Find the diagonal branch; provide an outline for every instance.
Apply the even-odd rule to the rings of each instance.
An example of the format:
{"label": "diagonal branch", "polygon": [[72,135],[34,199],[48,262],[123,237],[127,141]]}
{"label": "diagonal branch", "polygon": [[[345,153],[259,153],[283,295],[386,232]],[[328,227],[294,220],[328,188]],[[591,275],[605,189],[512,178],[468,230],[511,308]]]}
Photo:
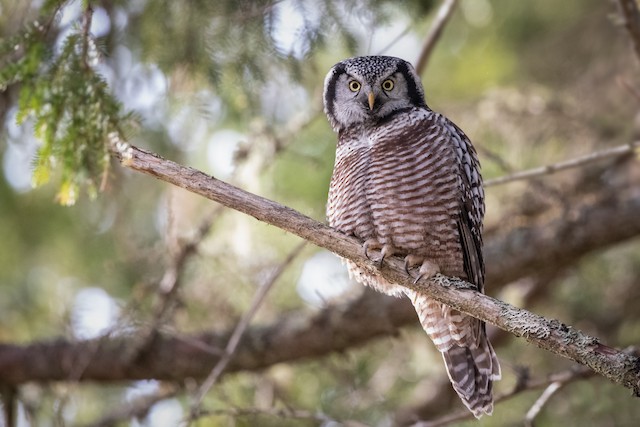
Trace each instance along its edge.
{"label": "diagonal branch", "polygon": [[[176,303],[176,297],[182,281],[183,271],[189,258],[196,253],[200,244],[207,234],[222,211],[222,206],[218,206],[202,219],[194,235],[190,239],[176,243],[170,252],[170,258],[162,276],[156,284],[156,299],[153,304],[152,315],[148,325],[140,330],[138,339],[126,352],[132,360],[151,342],[161,326],[167,320]],[[129,303],[128,311],[134,308]]]}
{"label": "diagonal branch", "polygon": [[417,61],[415,67],[416,70],[419,75],[423,73],[426,67],[434,49],[446,25],[450,19],[457,5],[458,0],[444,0],[443,4],[441,5],[426,37]]}
{"label": "diagonal branch", "polygon": [[[529,377],[528,370],[522,368],[515,387],[510,391],[495,396],[494,400],[495,404],[499,404],[519,395],[524,392],[548,387],[552,384],[560,384],[565,385],[577,381],[587,379],[592,377],[596,374],[586,366],[577,365],[569,369],[553,373],[542,379],[534,379]],[[473,418],[473,414],[468,411],[458,411],[434,420],[426,421],[422,421],[414,424],[410,427],[442,427]]]}
{"label": "diagonal branch", "polygon": [[526,414],[524,423],[525,427],[533,427],[534,425],[533,421],[540,413],[544,407],[555,394],[557,392],[565,385],[565,383],[559,382],[553,382],[547,386],[547,387],[539,397],[534,404]]}
{"label": "diagonal branch", "polygon": [[515,181],[528,179],[551,174],[567,169],[579,167],[607,158],[614,157],[618,157],[636,152],[640,153],[640,141],[634,141],[634,142],[610,148],[595,152],[579,157],[556,163],[518,172],[488,180],[484,184],[485,188]]}
{"label": "diagonal branch", "polygon": [[262,304],[267,294],[286,269],[300,253],[307,242],[303,242],[294,248],[287,257],[275,270],[268,279],[260,286],[255,295],[250,308],[244,315],[232,333],[224,353],[214,368],[207,377],[198,391],[192,410],[191,416],[196,417],[200,410],[200,406],[205,396],[221,376],[231,360],[236,351],[241,340],[251,321]]}
{"label": "diagonal branch", "polygon": [[379,269],[364,254],[360,242],[278,203],[247,192],[189,167],[185,167],[144,150],[123,143],[115,153],[124,166],[150,175],[222,204],[297,235],[308,241],[353,261],[370,273],[380,275],[392,282],[414,290],[520,337],[539,347],[587,366],[613,381],[631,389],[635,395],[640,396],[640,360],[636,357],[601,344],[597,339],[556,320],[550,320],[510,305],[474,291],[472,285],[460,280],[438,275],[428,283],[415,285],[404,271],[402,262],[398,259],[391,259]]}

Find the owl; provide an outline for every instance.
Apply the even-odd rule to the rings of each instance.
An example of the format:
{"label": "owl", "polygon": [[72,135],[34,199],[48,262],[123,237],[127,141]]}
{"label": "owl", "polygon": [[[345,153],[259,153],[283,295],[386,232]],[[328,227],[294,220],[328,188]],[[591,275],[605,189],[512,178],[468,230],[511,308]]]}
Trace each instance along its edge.
{"label": "owl", "polygon": [[[482,182],[477,155],[469,139],[455,124],[426,105],[421,81],[411,64],[399,58],[384,56],[365,56],[344,60],[331,68],[324,82],[324,110],[332,127],[338,134],[335,165],[330,185],[327,212],[329,224],[338,230],[363,241],[363,250],[367,257],[381,263],[386,257],[397,256],[404,258],[406,271],[418,277],[429,277],[437,272],[473,283],[483,293],[485,271],[482,250],[482,226],[485,208]],[[443,357],[450,381],[463,403],[476,417],[493,412],[492,382],[500,378],[499,362],[486,334],[484,323],[438,302],[365,271],[347,260],[348,272],[358,281],[379,291],[394,296],[407,295],[412,302],[422,325]]]}

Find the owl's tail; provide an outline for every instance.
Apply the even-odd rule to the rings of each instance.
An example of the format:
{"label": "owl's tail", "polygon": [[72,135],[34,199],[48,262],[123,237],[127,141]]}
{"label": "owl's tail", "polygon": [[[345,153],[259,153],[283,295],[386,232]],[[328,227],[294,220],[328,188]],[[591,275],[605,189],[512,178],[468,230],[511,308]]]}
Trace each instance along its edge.
{"label": "owl's tail", "polygon": [[472,317],[465,315],[438,302],[419,295],[411,291],[406,291],[414,306],[423,327],[443,356],[448,375],[454,389],[466,407],[478,418],[485,414],[491,415],[493,408],[493,398],[492,389],[493,381],[501,378],[500,366],[494,350],[487,338],[484,323]]}

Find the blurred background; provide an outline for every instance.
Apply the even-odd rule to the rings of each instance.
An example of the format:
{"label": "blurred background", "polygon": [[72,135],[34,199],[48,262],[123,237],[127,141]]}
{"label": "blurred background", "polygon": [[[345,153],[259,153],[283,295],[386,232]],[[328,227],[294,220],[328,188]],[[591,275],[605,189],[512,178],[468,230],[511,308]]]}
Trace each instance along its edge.
{"label": "blurred background", "polygon": [[[322,222],[337,141],[322,112],[323,77],[334,63],[354,55],[385,54],[416,62],[441,2],[412,0],[326,1],[321,0],[205,1],[90,1],[94,11],[90,29],[95,45],[95,61],[90,64],[135,122],[129,142],[281,203]],[[40,141],[34,136],[33,119],[17,125],[20,84],[9,82],[0,93],[0,342],[22,344],[58,339],[80,340],[133,331],[140,325],[153,325],[168,335],[189,336],[202,332],[232,330],[249,307],[255,293],[301,242],[297,237],[159,181],[112,165],[103,189],[94,200],[82,192],[72,208],[56,203],[60,177],[54,173],[50,183],[34,188],[32,174]],[[630,143],[640,134],[640,66],[616,3],[591,0],[516,2],[508,0],[460,0],[422,74],[428,106],[454,120],[469,136],[479,151],[485,180]],[[637,231],[640,214],[617,238],[595,238],[565,257],[561,244],[575,235],[556,235],[558,245],[536,246],[536,239],[546,239],[544,224],[578,217],[584,203],[606,206],[608,198],[639,196],[640,174],[637,160],[617,157],[541,178],[488,187],[485,227],[489,276],[486,293],[583,330],[618,348],[640,344],[640,242]],[[217,413],[196,420],[198,426],[402,425],[421,419],[434,419],[463,409],[450,390],[441,359],[415,320],[385,336],[350,348],[260,370],[225,375],[206,396],[202,406]],[[304,318],[361,298],[364,288],[351,282],[337,256],[307,244],[288,264],[259,308],[250,328],[273,325],[284,316]],[[30,383],[19,388],[19,425],[88,425],[138,398],[159,392],[166,384],[151,380],[126,383]],[[537,417],[535,426],[632,426],[640,417],[640,403],[628,390],[597,376],[572,382],[556,392]],[[68,36],[82,32],[84,1],[70,1],[52,9],[51,2],[0,0],[0,36],[10,37],[35,20],[55,17],[46,36],[52,59],[60,53]],[[526,377],[539,378],[572,368],[573,363],[492,330],[505,377],[496,388],[505,394]],[[150,406],[142,417],[124,417],[111,425],[174,426],[189,412],[189,393],[179,392]],[[523,392],[496,406],[493,417],[459,422],[463,425],[494,426],[519,425],[544,388]],[[510,273],[499,261],[529,250],[536,250],[526,267]],[[533,224],[538,227],[519,241],[514,233]],[[195,250],[179,260],[185,242],[194,242]],[[173,289],[167,301],[158,296],[163,285]]]}

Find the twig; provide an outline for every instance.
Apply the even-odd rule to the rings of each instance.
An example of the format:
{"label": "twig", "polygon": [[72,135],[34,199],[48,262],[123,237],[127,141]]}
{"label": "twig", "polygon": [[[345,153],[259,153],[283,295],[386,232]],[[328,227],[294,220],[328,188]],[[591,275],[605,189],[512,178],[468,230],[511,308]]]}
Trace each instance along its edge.
{"label": "twig", "polygon": [[[219,358],[218,362],[201,387],[195,408],[192,413],[197,410],[205,394],[215,383],[233,355],[247,326],[261,304],[268,291],[306,244],[304,241],[296,247],[276,269],[268,280],[258,289],[251,306],[236,327],[228,342],[226,349],[219,352],[204,343],[191,339],[180,337],[175,338]],[[141,416],[147,413],[151,406],[160,401],[174,396],[179,391],[179,387],[172,385],[163,387],[157,392],[137,399],[126,407],[113,412],[105,416],[95,423],[90,424],[91,427],[105,427],[113,425],[118,421],[129,419],[136,416]],[[195,247],[202,239],[210,227],[212,221],[220,209],[216,209],[207,218],[198,229],[198,233],[187,243],[181,245],[179,253],[186,254],[189,247]],[[151,329],[147,329],[147,332],[156,332],[157,325]],[[150,340],[145,346],[151,342]]]}
{"label": "twig", "polygon": [[631,143],[599,151],[569,160],[527,170],[488,180],[484,184],[485,188],[521,180],[529,179],[555,173],[564,170],[578,167],[610,157],[616,157],[632,153],[640,147],[640,141],[635,141]]}
{"label": "twig", "polygon": [[201,386],[195,398],[195,401],[192,407],[189,421],[193,420],[197,415],[204,397],[217,381],[231,360],[246,329],[262,304],[268,292],[286,269],[302,250],[307,242],[302,242],[292,250],[285,260],[280,264],[276,268],[268,279],[260,286],[255,295],[250,307],[241,319],[232,334],[229,340],[224,353]]}
{"label": "twig", "polygon": [[634,48],[637,57],[640,61],[640,14],[638,7],[637,0],[618,0],[619,5],[624,19],[624,23]]}
{"label": "twig", "polygon": [[457,4],[457,0],[444,0],[438,11],[424,42],[415,67],[416,70],[419,75],[423,73],[432,54],[434,48],[440,38],[444,28],[450,19]]}
{"label": "twig", "polygon": [[382,55],[395,44],[406,35],[408,34],[411,29],[412,25],[407,25],[404,30],[389,42],[381,49],[375,54],[378,55]]}
{"label": "twig", "polygon": [[252,194],[191,168],[185,167],[154,154],[127,144],[120,144],[113,153],[124,166],[158,178],[252,216],[259,220],[283,229],[354,262],[368,273],[381,276],[393,283],[406,287],[486,322],[493,324],[542,348],[585,365],[613,381],[633,390],[634,394],[640,396],[640,362],[637,358],[601,344],[598,340],[555,320],[550,320],[471,290],[473,286],[460,280],[437,275],[428,283],[416,285],[406,273],[402,261],[398,258],[391,258],[380,268],[363,254],[361,242],[275,202]]}
{"label": "twig", "polygon": [[[535,197],[539,199],[541,196],[545,196],[561,205],[566,211],[569,207],[566,198],[556,189],[551,186],[551,185],[540,180],[532,180],[531,184],[535,191],[536,189]],[[505,174],[505,176],[510,176],[516,172],[514,167],[502,157],[502,156],[485,146],[481,146],[477,149],[482,155],[495,163]],[[492,179],[484,182],[485,188],[496,184],[491,184]]]}
{"label": "twig", "polygon": [[89,47],[91,35],[90,30],[94,11],[89,1],[86,2],[86,7],[83,14],[82,31],[82,51],[81,56],[83,65],[86,69],[90,69],[87,59],[89,55]]}
{"label": "twig", "polygon": [[[594,371],[583,365],[577,365],[570,369],[557,372],[549,375],[545,378],[536,380],[528,377],[528,371],[524,371],[523,375],[519,377],[518,381],[513,389],[510,391],[496,396],[494,400],[496,404],[507,401],[523,393],[545,387],[549,387],[552,384],[560,384],[565,385],[572,382],[590,378],[596,375]],[[458,422],[474,418],[470,412],[465,410],[446,415],[437,419],[429,421],[422,421],[415,424],[411,427],[443,427]]]}
{"label": "twig", "polygon": [[130,347],[127,351],[127,357],[132,360],[139,355],[150,343],[160,327],[163,323],[171,307],[180,286],[180,279],[184,268],[190,256],[196,253],[198,247],[207,234],[222,211],[222,206],[218,206],[207,215],[202,220],[195,233],[191,238],[177,244],[171,255],[170,259],[161,279],[157,282],[157,295],[158,299],[154,305],[150,323],[145,328],[140,335],[136,345]]}
{"label": "twig", "polygon": [[154,393],[141,396],[133,400],[126,406],[111,412],[97,421],[87,425],[87,427],[109,427],[117,425],[119,422],[136,418],[142,418],[147,415],[152,406],[161,401],[175,396],[180,389],[177,385],[169,384],[160,385],[160,389]]}
{"label": "twig", "polygon": [[563,387],[565,383],[559,382],[553,382],[548,386],[532,406],[529,410],[525,416],[524,423],[525,427],[533,427],[533,421],[541,411],[546,404],[549,400],[559,389]]}
{"label": "twig", "polygon": [[[295,137],[311,125],[324,114],[321,108],[313,108],[304,114],[293,117],[283,128],[278,131],[270,130],[266,130],[261,136],[265,138],[271,145],[272,152],[266,156],[263,155],[257,168],[258,172],[263,172],[269,167],[275,165],[274,159],[276,155],[290,149],[292,142],[296,141]],[[257,151],[248,147],[243,147],[242,151],[246,153]],[[237,159],[243,158],[246,162],[247,153]]]}

